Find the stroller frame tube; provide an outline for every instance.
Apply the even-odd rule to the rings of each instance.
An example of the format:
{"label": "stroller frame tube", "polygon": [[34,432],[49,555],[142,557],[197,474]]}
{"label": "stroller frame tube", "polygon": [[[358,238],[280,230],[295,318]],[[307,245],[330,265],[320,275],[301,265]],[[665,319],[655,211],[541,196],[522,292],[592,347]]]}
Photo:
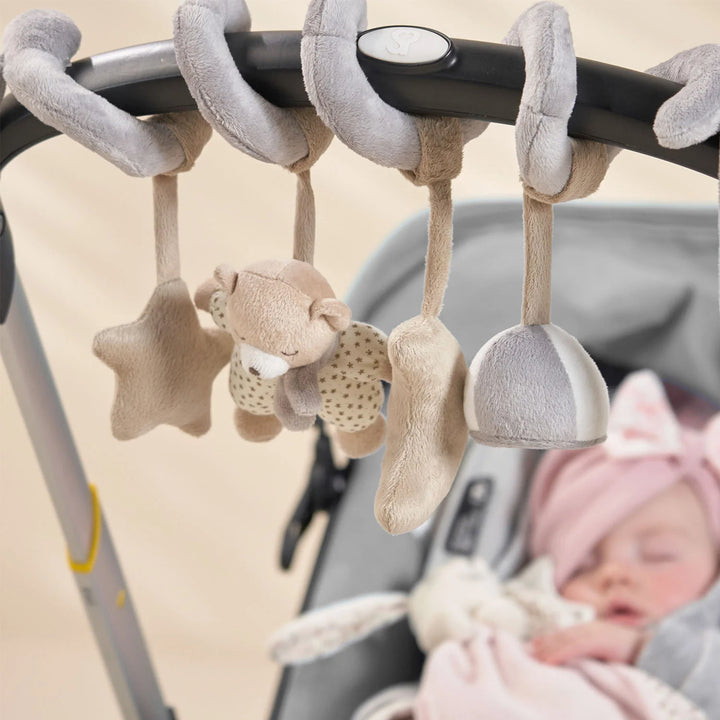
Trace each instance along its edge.
{"label": "stroller frame tube", "polygon": [[[125,720],[173,720],[173,711],[165,706],[152,664],[94,488],[88,485],[21,282],[15,272],[10,231],[0,203],[0,283],[0,351],[67,543],[70,564]],[[517,114],[524,81],[524,59],[521,48],[464,40],[452,40],[452,52],[442,67],[403,67],[358,54],[358,59],[371,84],[384,101],[410,114],[468,116],[513,125]],[[659,146],[651,128],[658,107],[682,86],[646,74],[578,58],[578,97],[569,125],[569,134],[652,155],[713,177],[717,175],[718,135],[690,149],[672,150]],[[197,109],[177,68],[172,41],[162,41],[114,51],[74,62],[67,72],[78,82],[134,116]],[[285,107],[308,106],[300,65],[300,32],[236,32],[225,36],[237,66],[250,85],[272,103]],[[10,95],[0,105],[0,168],[30,147],[60,133],[39,121]]]}
{"label": "stroller frame tube", "polygon": [[12,300],[7,318],[0,328],[0,351],[68,547],[68,559],[124,718],[128,720],[173,720],[172,711],[165,706],[117,556],[94,489],[89,486],[41,344],[20,278],[15,275]]}

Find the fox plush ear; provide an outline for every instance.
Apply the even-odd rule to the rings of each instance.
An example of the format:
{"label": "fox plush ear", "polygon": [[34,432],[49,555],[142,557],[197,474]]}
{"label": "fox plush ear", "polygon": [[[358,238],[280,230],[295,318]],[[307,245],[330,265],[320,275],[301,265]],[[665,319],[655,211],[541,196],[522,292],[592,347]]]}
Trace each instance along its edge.
{"label": "fox plush ear", "polygon": [[349,326],[351,318],[351,311],[349,307],[339,300],[332,298],[322,298],[324,299],[315,300],[310,307],[310,317],[312,321],[322,316],[334,331],[343,331]]}
{"label": "fox plush ear", "polygon": [[222,264],[217,267],[214,272],[214,277],[221,287],[229,293],[234,291],[237,284],[238,277],[238,273],[228,265]]}

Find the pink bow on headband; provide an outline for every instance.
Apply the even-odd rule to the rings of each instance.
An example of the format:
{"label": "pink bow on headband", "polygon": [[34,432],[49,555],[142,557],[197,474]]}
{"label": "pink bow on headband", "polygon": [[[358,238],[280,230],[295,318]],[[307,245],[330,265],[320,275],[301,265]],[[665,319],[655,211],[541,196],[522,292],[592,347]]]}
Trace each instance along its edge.
{"label": "pink bow on headband", "polygon": [[[662,383],[656,374],[648,369],[630,374],[618,388],[613,398],[608,426],[607,440],[604,445],[607,455],[614,458],[633,458],[657,456],[680,456],[683,451],[682,430],[668,401]],[[705,458],[716,471],[720,473],[720,412],[708,422],[704,432],[705,446]]]}

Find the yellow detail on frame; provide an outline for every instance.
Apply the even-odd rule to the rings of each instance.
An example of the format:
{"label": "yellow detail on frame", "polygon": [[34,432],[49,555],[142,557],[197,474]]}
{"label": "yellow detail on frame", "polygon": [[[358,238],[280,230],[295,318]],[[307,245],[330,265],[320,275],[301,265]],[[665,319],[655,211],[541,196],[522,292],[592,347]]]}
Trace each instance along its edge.
{"label": "yellow detail on frame", "polygon": [[86,574],[92,572],[97,556],[100,543],[101,529],[101,512],[98,494],[95,485],[90,484],[89,487],[92,499],[93,513],[93,525],[91,543],[88,555],[86,560],[82,562],[78,562],[73,559],[68,549],[68,562],[73,572]]}

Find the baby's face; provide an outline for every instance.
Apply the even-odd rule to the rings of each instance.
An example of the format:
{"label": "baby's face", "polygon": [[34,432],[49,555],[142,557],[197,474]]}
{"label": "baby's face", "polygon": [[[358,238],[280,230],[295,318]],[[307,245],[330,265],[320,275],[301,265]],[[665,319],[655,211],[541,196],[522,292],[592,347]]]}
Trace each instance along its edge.
{"label": "baby's face", "polygon": [[712,582],[717,572],[718,552],[704,511],[696,494],[682,481],[646,503],[620,523],[598,543],[578,571],[559,591],[565,598],[594,606],[599,618],[635,627],[644,627],[702,595]]}

